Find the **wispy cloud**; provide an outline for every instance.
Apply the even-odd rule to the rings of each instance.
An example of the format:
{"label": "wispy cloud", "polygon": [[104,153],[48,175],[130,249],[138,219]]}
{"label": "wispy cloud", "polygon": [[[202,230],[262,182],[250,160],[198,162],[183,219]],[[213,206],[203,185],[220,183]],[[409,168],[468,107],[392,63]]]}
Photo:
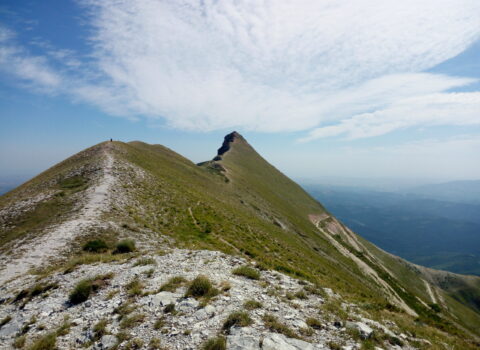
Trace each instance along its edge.
{"label": "wispy cloud", "polygon": [[[455,94],[450,90],[472,83],[473,79],[421,72],[459,54],[480,37],[480,3],[476,0],[402,0],[361,0],[357,1],[337,0],[313,1],[309,0],[221,1],[176,0],[81,0],[90,14],[92,29],[92,54],[94,58],[87,68],[78,65],[78,70],[86,69],[87,74],[77,74],[66,79],[69,93],[82,100],[95,104],[111,114],[129,117],[160,118],[172,127],[204,131],[234,127],[267,132],[307,130],[308,134],[304,140],[330,136],[369,137],[408,127],[447,124],[478,124],[473,111],[480,108],[478,92]],[[37,62],[35,73],[30,73],[32,80],[42,81],[39,67],[55,76],[39,58],[22,56],[30,62]],[[18,68],[18,76],[29,77]],[[45,86],[50,81],[45,74]],[[52,77],[50,86],[56,85]]]}
{"label": "wispy cloud", "polygon": [[32,56],[21,47],[17,45],[13,42],[14,33],[6,28],[0,26],[0,68],[6,72],[14,75],[18,77],[24,82],[29,84],[33,84],[33,87],[42,89],[43,92],[56,90],[61,85],[61,77],[48,63],[47,59],[42,56]]}

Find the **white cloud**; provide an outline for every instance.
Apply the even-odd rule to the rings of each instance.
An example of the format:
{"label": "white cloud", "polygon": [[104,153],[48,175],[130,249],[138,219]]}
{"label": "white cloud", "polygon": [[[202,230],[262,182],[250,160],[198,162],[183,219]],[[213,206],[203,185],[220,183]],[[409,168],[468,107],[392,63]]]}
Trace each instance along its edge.
{"label": "white cloud", "polygon": [[463,125],[480,125],[480,92],[473,92],[469,93],[441,93],[418,96],[399,100],[392,103],[386,108],[369,113],[358,114],[337,124],[314,129],[303,141],[307,141],[317,138],[345,135],[351,139],[371,137],[385,134],[395,130],[414,126]]}
{"label": "white cloud", "polygon": [[233,1],[167,1],[149,0],[135,1],[92,0],[87,2],[91,6],[94,19],[96,51],[99,64],[118,100],[96,101],[111,110],[113,102],[129,113],[165,118],[170,125],[184,129],[207,130],[237,127],[262,131],[308,130],[324,122],[331,122],[387,106],[401,100],[444,91],[450,88],[468,84],[472,80],[418,73],[460,53],[480,36],[480,4],[476,1],[387,1],[383,0],[347,1]]}
{"label": "white cloud", "polygon": [[[476,0],[354,0],[270,0],[260,1],[238,0],[175,0],[79,0],[89,11],[92,26],[93,62],[86,68],[78,63],[69,67],[78,70],[74,77],[62,75],[62,85],[44,61],[36,57],[22,57],[16,69],[19,76],[67,91],[76,98],[98,105],[108,113],[132,118],[140,116],[163,119],[171,126],[184,129],[205,130],[236,128],[269,132],[311,130],[305,140],[334,135],[345,135],[349,137],[367,137],[409,126],[457,123],[477,123],[471,112],[478,104],[478,94],[450,95],[449,90],[469,84],[472,79],[429,74],[421,72],[459,54],[480,37],[480,2]],[[438,106],[447,104],[449,115]],[[72,54],[67,51],[53,50],[57,54]]]}
{"label": "white cloud", "polygon": [[0,26],[0,68],[10,74],[12,74],[22,79],[24,82],[33,83],[35,88],[42,88],[43,91],[52,91],[57,88],[58,88],[61,83],[61,77],[55,70],[50,67],[45,57],[37,56],[33,56],[24,51],[21,47],[12,43],[14,35],[10,30]]}

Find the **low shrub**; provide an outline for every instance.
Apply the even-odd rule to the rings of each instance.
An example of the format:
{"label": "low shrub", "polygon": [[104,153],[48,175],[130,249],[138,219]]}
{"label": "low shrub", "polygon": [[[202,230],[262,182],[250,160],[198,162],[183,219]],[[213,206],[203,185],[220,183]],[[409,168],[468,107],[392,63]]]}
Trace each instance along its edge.
{"label": "low shrub", "polygon": [[210,297],[215,295],[219,293],[213,286],[210,280],[205,276],[200,275],[194,279],[190,284],[185,295],[186,297],[191,296],[196,298],[201,297]]}
{"label": "low shrub", "polygon": [[116,254],[121,254],[133,252],[136,250],[135,242],[133,240],[127,239],[125,240],[123,240],[117,243],[116,248],[114,252]]}
{"label": "low shrub", "polygon": [[92,287],[92,281],[90,280],[81,280],[76,286],[69,296],[69,300],[73,305],[79,304],[87,300],[92,292],[93,288]]}
{"label": "low shrub", "polygon": [[82,247],[83,251],[95,253],[106,252],[104,251],[108,250],[108,246],[106,242],[100,239],[94,239],[96,240],[91,240],[85,243]]}
{"label": "low shrub", "polygon": [[230,328],[235,326],[238,327],[244,327],[248,326],[253,322],[247,312],[234,312],[229,315],[227,319],[224,323],[223,326],[223,330],[227,331],[227,333],[230,329]]}
{"label": "low shrub", "polygon": [[249,279],[256,280],[260,279],[260,273],[256,270],[255,269],[245,265],[237,268],[233,270],[233,274],[245,277]]}
{"label": "low shrub", "polygon": [[226,350],[226,342],[225,338],[221,337],[216,337],[218,338],[213,338],[208,340],[202,345],[201,349],[204,350]]}

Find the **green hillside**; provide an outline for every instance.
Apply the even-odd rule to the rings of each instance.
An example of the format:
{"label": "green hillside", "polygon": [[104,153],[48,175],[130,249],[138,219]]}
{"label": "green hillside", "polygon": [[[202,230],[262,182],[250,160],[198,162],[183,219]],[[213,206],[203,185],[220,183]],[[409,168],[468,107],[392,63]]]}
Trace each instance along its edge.
{"label": "green hillside", "polygon": [[[115,205],[104,220],[115,223],[119,231],[144,244],[153,247],[167,236],[175,247],[216,250],[250,259],[262,269],[276,270],[332,290],[341,295],[345,302],[355,302],[366,316],[379,320],[392,320],[407,333],[430,340],[434,346],[425,348],[441,349],[434,344],[446,344],[457,349],[473,349],[477,347],[476,336],[480,335],[480,315],[472,308],[478,300],[479,280],[473,277],[466,288],[462,288],[463,277],[455,275],[457,282],[454,286],[446,280],[432,279],[432,275],[382,251],[347,229],[301,188],[262,158],[240,134],[228,134],[215,159],[197,165],[166,147],[136,141],[128,143],[116,142],[98,145],[75,156],[42,174],[28,183],[0,198],[0,209],[9,206],[17,196],[33,195],[41,184],[49,183],[55,193],[64,193],[53,197],[72,198],[88,187],[90,175],[106,147],[116,160],[126,166],[125,181],[119,184],[129,197],[129,202]],[[0,233],[0,241],[14,240],[25,232],[47,223],[27,221],[18,222],[14,229]],[[345,320],[348,316],[338,302],[328,306],[332,313]],[[78,166],[79,172],[71,171]]]}

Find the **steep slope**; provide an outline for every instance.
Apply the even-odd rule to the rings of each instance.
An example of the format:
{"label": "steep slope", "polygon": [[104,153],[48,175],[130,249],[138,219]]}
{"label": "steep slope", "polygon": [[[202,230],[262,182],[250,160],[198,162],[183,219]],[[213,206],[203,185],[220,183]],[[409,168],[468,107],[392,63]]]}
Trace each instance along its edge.
{"label": "steep slope", "polygon": [[[385,331],[380,324],[375,326],[380,336],[363,341],[365,346],[380,345],[387,348],[399,344],[420,348],[432,343],[435,348],[451,347],[461,349],[475,348],[475,336],[480,324],[480,316],[465,305],[474,306],[478,283],[474,277],[468,284],[443,284],[418,268],[386,253],[356,235],[338,221],[300,187],[268,163],[237,132],[226,136],[224,143],[213,160],[196,165],[166,147],[138,142],[123,143],[117,142],[100,144],[69,159],[17,189],[0,198],[2,214],[2,259],[12,266],[20,266],[30,259],[28,252],[56,240],[58,231],[68,233],[67,239],[35,261],[41,281],[53,281],[60,286],[55,298],[65,298],[74,281],[85,274],[113,271],[124,276],[131,276],[129,259],[138,255],[89,254],[81,250],[83,243],[93,238],[103,239],[112,246],[118,239],[127,238],[135,240],[141,254],[158,261],[159,251],[175,260],[177,248],[192,250],[215,250],[244,259],[242,263],[250,262],[266,276],[276,270],[282,280],[283,273],[305,281],[308,300],[326,303],[320,307],[323,322],[370,319],[393,325],[396,332]],[[13,279],[0,287],[0,297],[10,301],[15,291],[30,286],[35,278],[24,269],[10,273],[4,267],[0,271],[3,281]],[[36,221],[18,219],[25,214],[29,218],[53,196],[73,204],[65,210],[52,209],[52,219]],[[286,305],[285,322],[294,322],[287,318],[292,292],[278,289],[269,279],[261,281],[277,301]],[[174,348],[196,347],[207,335],[196,334],[177,343],[168,337],[167,343]],[[120,292],[118,302],[128,299],[142,306],[148,295]],[[265,337],[267,322],[255,318],[254,337]],[[115,329],[121,324],[107,312],[117,340],[126,347]],[[182,275],[204,273],[208,270],[193,271],[184,265],[175,265],[174,269],[184,269]],[[309,330],[304,340],[320,342],[319,333]],[[113,278],[121,290],[130,288],[124,277],[119,280]],[[221,329],[221,318],[216,318],[208,332]],[[0,301],[0,313],[18,309],[8,302],[3,310]],[[348,344],[354,334],[342,329],[344,341]],[[236,298],[242,286],[236,284],[229,293]],[[93,327],[91,319],[80,322],[78,327]],[[26,202],[30,203],[24,214],[17,214],[21,206]],[[315,316],[298,302],[305,315]],[[151,294],[155,284],[145,281]],[[85,220],[84,224],[70,226],[76,220]],[[91,263],[100,264],[98,269],[89,269]],[[92,302],[101,304],[101,298],[95,296]],[[96,194],[109,192],[100,200]],[[224,266],[223,257],[218,256],[220,266]],[[193,265],[197,269],[202,263],[196,260]],[[218,271],[223,278],[229,274],[225,271]],[[147,319],[153,310],[146,308]],[[467,289],[468,297],[459,297]],[[175,327],[182,327],[172,317]],[[22,246],[26,252],[16,254]],[[106,287],[112,294],[116,288]],[[456,282],[463,279],[454,274]],[[335,332],[329,325],[327,333]],[[185,318],[186,325],[194,321]],[[70,274],[62,278],[64,270]],[[214,282],[222,283],[219,276]],[[18,323],[25,322],[25,315]]]}

